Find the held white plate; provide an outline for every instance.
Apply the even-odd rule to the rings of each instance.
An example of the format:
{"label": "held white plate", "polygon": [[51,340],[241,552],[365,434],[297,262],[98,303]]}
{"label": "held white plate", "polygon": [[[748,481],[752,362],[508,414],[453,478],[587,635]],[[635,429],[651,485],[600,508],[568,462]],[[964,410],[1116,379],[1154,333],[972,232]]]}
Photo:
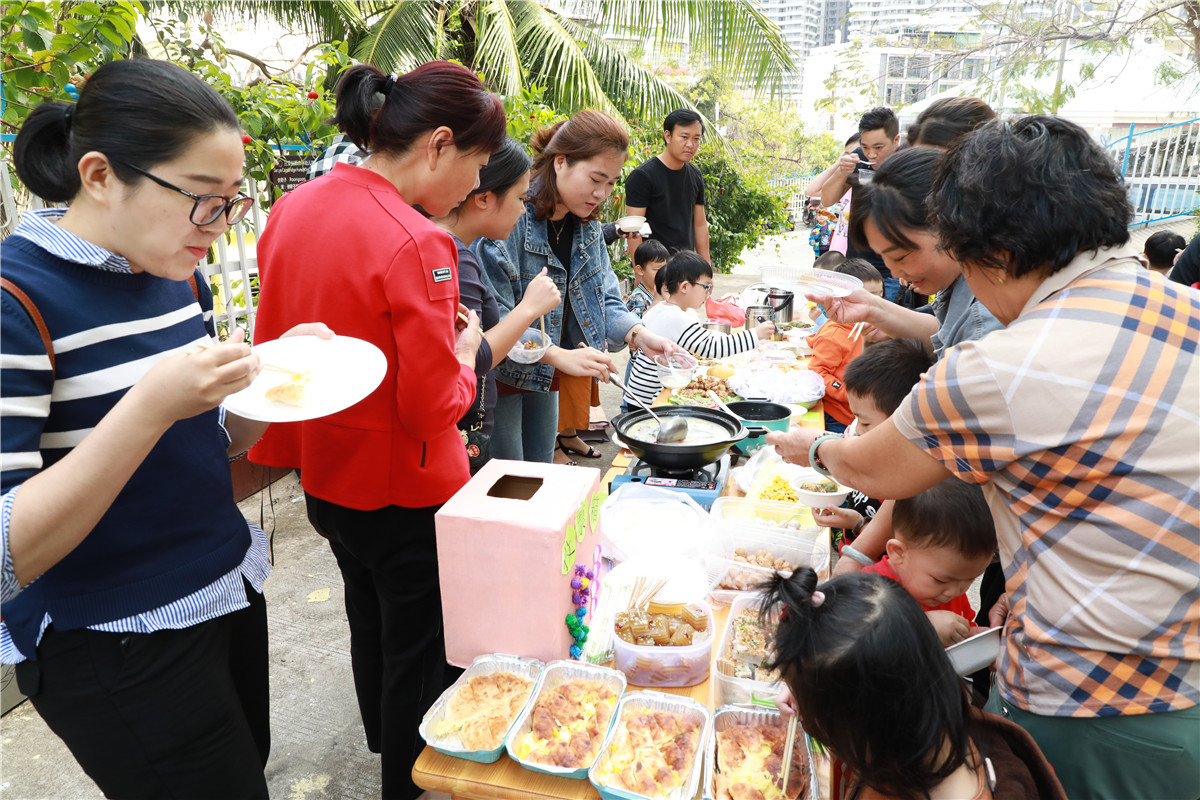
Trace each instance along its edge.
{"label": "held white plate", "polygon": [[299,371],[307,371],[310,377],[303,405],[295,406],[265,399],[267,390],[290,379],[290,375],[265,369],[250,386],[226,398],[223,404],[228,411],[249,419],[270,422],[289,422],[319,418],[345,409],[362,400],[378,386],[386,373],[387,363],[384,354],[375,345],[360,339],[344,336],[323,339],[310,335],[284,338],[258,344],[253,348],[264,363]]}
{"label": "held white plate", "polygon": [[826,294],[833,297],[844,297],[863,287],[862,281],[853,276],[821,269],[779,265],[763,265],[762,270],[762,280],[771,286],[792,291],[799,297],[809,294]]}
{"label": "held white plate", "polygon": [[1001,650],[1000,634],[1002,629],[994,626],[946,648],[946,652],[958,675],[965,676],[987,667],[995,661]]}

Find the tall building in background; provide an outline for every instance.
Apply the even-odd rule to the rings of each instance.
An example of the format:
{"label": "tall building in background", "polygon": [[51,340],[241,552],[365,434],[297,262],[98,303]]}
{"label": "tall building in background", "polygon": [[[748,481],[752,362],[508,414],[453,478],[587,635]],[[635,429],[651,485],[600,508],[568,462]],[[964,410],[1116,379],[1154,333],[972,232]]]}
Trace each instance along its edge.
{"label": "tall building in background", "polygon": [[779,26],[784,37],[795,53],[800,70],[786,78],[782,89],[785,100],[796,101],[800,99],[803,79],[803,63],[813,49],[846,40],[849,32],[848,15],[851,0],[760,0],[760,5],[765,15]]}

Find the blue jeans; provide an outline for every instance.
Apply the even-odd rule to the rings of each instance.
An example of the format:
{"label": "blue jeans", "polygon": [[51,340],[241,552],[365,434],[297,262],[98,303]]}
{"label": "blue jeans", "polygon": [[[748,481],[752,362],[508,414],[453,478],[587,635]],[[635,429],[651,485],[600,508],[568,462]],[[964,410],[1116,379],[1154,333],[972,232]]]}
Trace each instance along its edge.
{"label": "blue jeans", "polygon": [[847,425],[837,420],[827,412],[824,413],[824,431],[831,433],[844,433],[847,427]]}
{"label": "blue jeans", "polygon": [[491,454],[493,458],[550,463],[553,459],[556,435],[558,431],[558,391],[545,393],[535,392],[498,396],[496,405],[493,411],[494,425],[491,443]]}
{"label": "blue jeans", "polygon": [[889,276],[884,279],[884,296],[888,301],[895,302],[900,290],[900,284],[897,278]]}

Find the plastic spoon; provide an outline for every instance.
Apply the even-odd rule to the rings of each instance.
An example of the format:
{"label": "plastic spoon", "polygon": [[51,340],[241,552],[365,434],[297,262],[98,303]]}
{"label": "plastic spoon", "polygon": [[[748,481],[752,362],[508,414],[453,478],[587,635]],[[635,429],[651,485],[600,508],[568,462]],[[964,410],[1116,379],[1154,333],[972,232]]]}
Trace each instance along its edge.
{"label": "plastic spoon", "polygon": [[720,409],[734,417],[739,416],[731,411],[727,405],[722,401],[715,391],[710,389],[707,392],[708,397],[714,401]]}
{"label": "plastic spoon", "polygon": [[665,419],[659,416],[645,403],[627,389],[617,377],[615,373],[610,373],[610,378],[613,383],[653,417],[660,424],[656,438],[656,443],[674,443],[681,442],[687,437],[687,420],[681,416],[670,416]]}

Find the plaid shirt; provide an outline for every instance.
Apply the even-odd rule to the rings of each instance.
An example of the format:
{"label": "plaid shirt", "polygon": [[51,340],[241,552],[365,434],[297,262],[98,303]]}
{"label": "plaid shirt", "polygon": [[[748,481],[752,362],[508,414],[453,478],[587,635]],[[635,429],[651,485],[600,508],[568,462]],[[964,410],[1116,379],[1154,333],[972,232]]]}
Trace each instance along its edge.
{"label": "plaid shirt", "polygon": [[319,177],[331,171],[336,163],[343,162],[353,165],[357,165],[368,156],[367,152],[359,148],[345,134],[338,134],[333,139],[329,147],[310,165],[307,178],[309,180]]}
{"label": "plaid shirt", "polygon": [[965,481],[983,484],[994,516],[1011,608],[998,667],[998,687],[1005,699],[1033,713],[1056,716],[1099,717],[1180,710],[1200,703],[1200,361],[1200,295],[1140,267],[1128,248],[1084,254],[1041,284],[1012,325],[950,349],[892,417],[899,431]]}

